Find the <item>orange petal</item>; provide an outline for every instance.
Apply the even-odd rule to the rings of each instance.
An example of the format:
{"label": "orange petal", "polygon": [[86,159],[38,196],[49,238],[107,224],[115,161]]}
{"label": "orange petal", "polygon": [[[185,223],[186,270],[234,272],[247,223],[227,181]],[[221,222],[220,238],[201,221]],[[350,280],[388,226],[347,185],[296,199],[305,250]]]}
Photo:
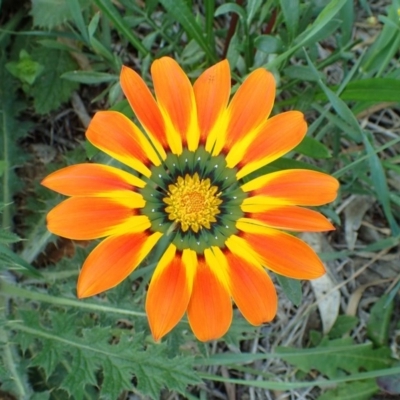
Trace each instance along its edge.
{"label": "orange petal", "polygon": [[305,205],[314,206],[326,204],[336,199],[339,182],[334,178],[326,174],[316,171],[299,169],[297,170],[284,170],[268,174],[255,179],[245,184],[240,187],[246,192],[252,192],[250,197],[246,198],[243,202],[243,207],[250,212],[260,211],[266,208],[262,208],[273,204],[280,205]]}
{"label": "orange petal", "polygon": [[228,109],[228,116],[229,120],[226,132],[226,139],[221,134],[216,145],[217,149],[224,147],[230,149],[235,142],[248,135],[252,136],[268,118],[273,106],[276,86],[274,76],[263,68],[259,68],[252,72],[238,89],[231,102]]}
{"label": "orange petal", "polygon": [[314,232],[334,230],[334,227],[327,218],[320,213],[312,210],[295,206],[272,206],[261,212],[251,214],[248,222],[256,224],[264,224],[274,228],[293,231],[303,231]]}
{"label": "orange petal", "polygon": [[227,240],[226,244],[233,253],[248,259],[256,259],[267,268],[281,275],[297,279],[314,279],[320,277],[326,272],[323,264],[311,247],[299,239],[289,234],[270,228],[244,223],[239,220],[237,224],[238,229],[244,231],[240,237],[233,235]]}
{"label": "orange petal", "polygon": [[259,325],[263,323],[271,321],[275,317],[277,310],[277,296],[275,288],[270,278],[264,268],[259,264],[251,263],[244,258],[228,251],[224,252],[229,265],[229,270],[231,282],[231,294],[234,301],[247,321],[254,325]]}
{"label": "orange petal", "polygon": [[212,147],[218,134],[222,131],[220,124],[222,116],[226,109],[229,100],[231,88],[231,80],[229,64],[227,60],[223,60],[203,72],[193,85],[196,100],[201,142],[204,144],[207,138],[207,149]]}
{"label": "orange petal", "polygon": [[146,84],[140,76],[133,70],[123,65],[120,76],[120,84],[125,95],[136,116],[146,131],[157,150],[164,160],[166,156],[165,150],[168,146],[163,118],[155,100]]}
{"label": "orange petal", "polygon": [[124,280],[142,261],[149,253],[163,234],[157,232],[150,236],[146,233],[129,233],[110,237],[101,242],[89,255],[83,266],[78,279],[77,289],[78,297],[81,298],[92,296],[114,287]]}
{"label": "orange petal", "polygon": [[184,255],[176,253],[176,248],[172,243],[162,257],[153,275],[149,288],[146,301],[146,309],[153,338],[157,341],[171,330],[179,321],[183,316],[187,308],[192,290],[194,271],[196,264],[188,263],[185,253],[193,251],[184,249]]}
{"label": "orange petal", "polygon": [[91,164],[87,163],[69,166],[54,172],[44,179],[41,184],[50,189],[67,196],[94,196],[109,195],[109,192],[122,191],[133,191],[137,186],[141,188],[145,186],[145,182],[133,175],[116,168],[99,164]]}
{"label": "orange petal", "polygon": [[114,111],[100,111],[95,114],[90,124],[86,133],[87,139],[95,146],[110,156],[127,165],[146,176],[149,177],[151,173],[148,167],[149,160],[156,165],[160,165],[160,161],[153,148],[138,127],[122,114]]}
{"label": "orange petal", "polygon": [[307,130],[307,124],[302,113],[298,111],[289,111],[277,115],[269,119],[252,138],[250,134],[242,140],[234,144],[227,157],[228,167],[233,167],[239,164],[242,168],[237,175],[238,179],[279,158],[290,151],[300,143],[306,134]]}
{"label": "orange petal", "polygon": [[182,144],[187,145],[189,150],[193,151],[197,149],[199,141],[199,131],[197,121],[197,117],[196,104],[192,86],[188,78],[177,62],[171,58],[164,57],[153,62],[151,69],[155,92],[158,104],[164,119],[168,142],[173,153],[179,155],[182,151]]}
{"label": "orange petal", "polygon": [[132,192],[132,198],[115,198],[91,197],[73,197],[64,201],[51,210],[47,216],[48,229],[53,233],[60,236],[76,240],[88,240],[116,234],[121,234],[127,232],[140,232],[149,228],[151,224],[147,216],[141,215],[137,215],[137,210],[133,207],[138,206],[143,207],[144,201],[140,195]]}
{"label": "orange petal", "polygon": [[[194,333],[198,340],[203,341],[218,339],[226,333],[231,323],[232,317],[232,307],[229,290],[224,282],[221,282],[215,274],[212,267],[203,258],[199,259],[191,297],[188,307],[188,317],[190,325]],[[215,260],[211,261],[214,265]]]}

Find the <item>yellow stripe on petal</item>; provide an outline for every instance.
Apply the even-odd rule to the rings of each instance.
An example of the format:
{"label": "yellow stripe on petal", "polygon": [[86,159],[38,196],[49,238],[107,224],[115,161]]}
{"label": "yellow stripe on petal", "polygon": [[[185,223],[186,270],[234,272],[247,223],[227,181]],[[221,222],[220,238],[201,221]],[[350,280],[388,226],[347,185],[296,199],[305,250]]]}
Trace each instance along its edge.
{"label": "yellow stripe on petal", "polygon": [[243,202],[243,206],[256,205],[260,205],[264,202],[268,205],[275,204],[290,205],[304,205],[315,206],[325,204],[335,200],[339,186],[338,180],[324,173],[310,170],[285,170],[272,173],[262,176],[240,186],[244,192],[252,192],[250,197],[246,198]]}
{"label": "yellow stripe on petal", "polygon": [[77,287],[77,293],[79,298],[89,297],[97,294],[116,286],[132,273],[149,253],[163,234],[156,232],[149,236],[147,233],[127,233],[122,235],[112,236],[103,241],[90,253],[83,266],[79,276]]}
{"label": "yellow stripe on petal", "polygon": [[101,111],[96,113],[91,122],[86,133],[87,139],[95,146],[110,156],[127,165],[148,177],[152,174],[146,165],[150,161],[155,165],[160,165],[160,160],[151,145],[137,126],[121,113],[113,111]]}
{"label": "yellow stripe on petal", "polygon": [[231,87],[231,80],[229,63],[226,59],[205,70],[196,81],[193,87],[196,100],[200,135],[202,143],[208,142],[206,149],[212,148],[217,137],[222,131],[218,127],[221,117],[224,113],[227,107],[230,95]]}
{"label": "yellow stripe on petal", "polygon": [[171,58],[165,57],[157,60],[152,64],[151,69],[155,92],[159,108],[163,116],[166,128],[167,139],[172,152],[178,155],[182,153],[182,143],[187,146],[190,151],[197,150],[200,136],[197,120],[197,113],[195,97],[192,86],[188,78],[177,62]]}
{"label": "yellow stripe on petal", "polygon": [[180,254],[176,254],[176,248],[172,243],[167,249],[159,262],[151,280],[146,300],[146,309],[153,338],[158,341],[174,327],[178,323],[185,313],[190,298],[193,281],[193,274],[189,270],[189,274]]}
{"label": "yellow stripe on petal", "polygon": [[228,116],[229,120],[225,135],[221,133],[217,141],[216,147],[230,149],[237,142],[249,135],[251,137],[258,131],[260,127],[267,119],[272,109],[275,97],[276,85],[273,75],[269,72],[262,68],[258,68],[250,74],[236,92],[228,108]]}
{"label": "yellow stripe on petal", "polygon": [[254,131],[253,135],[248,135],[233,145],[226,158],[228,167],[233,168],[238,164],[242,167],[237,174],[238,179],[281,157],[290,151],[300,143],[304,137],[307,131],[307,124],[302,113],[297,111],[289,111],[277,115],[267,120],[258,131]]}
{"label": "yellow stripe on petal", "polygon": [[76,240],[89,240],[116,234],[122,234],[128,232],[140,232],[148,229],[151,225],[150,221],[147,216],[141,215],[136,215],[137,211],[131,201],[126,198],[79,197],[73,197],[64,201],[51,210],[47,216],[47,223],[48,228],[51,232],[60,236]]}
{"label": "yellow stripe on petal", "polygon": [[229,251],[224,254],[229,265],[229,273],[231,281],[231,293],[234,301],[243,315],[250,324],[257,325],[270,321],[276,316],[278,299],[275,288],[270,278],[264,268],[258,263],[251,263],[246,258],[246,253],[240,256]]}
{"label": "yellow stripe on petal", "polygon": [[145,186],[145,182],[137,177],[129,173],[113,167],[99,164],[91,164],[87,163],[69,166],[52,173],[45,178],[41,183],[45,187],[67,196],[110,196],[110,192],[118,191],[121,192],[125,191],[130,192],[137,187],[142,188]]}
{"label": "yellow stripe on petal", "polygon": [[218,339],[226,333],[231,323],[232,317],[232,306],[229,292],[225,285],[219,279],[210,265],[202,258],[199,260],[190,301],[188,307],[188,320],[193,331],[198,340],[203,341]]}
{"label": "yellow stripe on petal", "polygon": [[249,219],[245,218],[242,219],[254,224],[267,226],[278,229],[303,232],[305,231],[312,232],[316,232],[334,230],[334,227],[327,218],[317,211],[295,206],[271,206],[262,211],[251,214]]}
{"label": "yellow stripe on petal", "polygon": [[246,223],[239,221],[237,224],[237,228],[242,231],[241,236],[233,240],[228,244],[229,240],[235,236],[233,235],[228,239],[226,243],[228,247],[233,253],[238,255],[242,254],[247,259],[254,257],[263,265],[267,268],[281,275],[296,279],[314,279],[320,277],[326,272],[323,264],[312,248],[301,240],[287,233],[270,228]]}
{"label": "yellow stripe on petal", "polygon": [[121,86],[124,93],[136,116],[144,128],[157,151],[164,160],[166,157],[165,149],[167,148],[166,132],[163,118],[155,100],[146,84],[140,76],[133,70],[127,67],[123,66],[121,71],[120,80]]}
{"label": "yellow stripe on petal", "polygon": [[213,272],[218,279],[225,287],[230,292],[230,287],[229,268],[225,258],[222,253],[219,247],[213,246],[209,249],[205,249],[204,254],[206,262],[210,267]]}

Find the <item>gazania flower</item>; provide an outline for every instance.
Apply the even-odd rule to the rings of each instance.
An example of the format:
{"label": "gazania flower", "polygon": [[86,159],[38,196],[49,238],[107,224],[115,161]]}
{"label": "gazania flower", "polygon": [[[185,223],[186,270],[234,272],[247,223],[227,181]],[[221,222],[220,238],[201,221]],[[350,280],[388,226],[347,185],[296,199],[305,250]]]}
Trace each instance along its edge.
{"label": "gazania flower", "polygon": [[165,57],[153,62],[151,69],[155,98],[139,75],[131,69],[123,67],[120,78],[123,91],[141,125],[141,129],[120,112],[102,111],[95,114],[85,136],[93,145],[128,167],[130,172],[100,164],[82,164],[70,166],[51,174],[41,183],[49,188],[70,197],[48,213],[48,229],[57,235],[78,240],[105,238],[90,254],[83,265],[76,289],[80,298],[92,296],[118,285],[147,257],[154,253],[162,254],[154,271],[147,294],[146,309],[153,337],[157,340],[170,331],[186,313],[195,336],[202,341],[218,338],[227,333],[232,317],[232,300],[250,324],[257,325],[273,320],[277,310],[277,294],[267,270],[295,279],[314,279],[324,274],[323,264],[310,247],[288,231],[324,231],[333,229],[331,224],[322,214],[302,206],[318,206],[335,200],[338,187],[337,180],[323,173],[307,170],[284,170],[259,176],[254,172],[293,149],[304,138],[307,128],[302,112],[290,111],[269,118],[275,97],[275,82],[272,74],[261,67],[252,72],[239,88],[230,101],[231,83],[229,64],[225,59],[207,70],[192,84],[174,59]]}

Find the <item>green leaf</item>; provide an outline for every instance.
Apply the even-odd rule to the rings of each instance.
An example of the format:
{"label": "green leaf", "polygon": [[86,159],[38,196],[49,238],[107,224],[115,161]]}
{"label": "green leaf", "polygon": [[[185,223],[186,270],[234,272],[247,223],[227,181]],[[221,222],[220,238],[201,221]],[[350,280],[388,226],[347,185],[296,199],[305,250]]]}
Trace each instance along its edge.
{"label": "green leaf", "polygon": [[294,151],[307,156],[318,159],[323,159],[330,158],[331,154],[328,148],[316,139],[309,137],[305,137],[300,144],[293,149]]}
{"label": "green leaf", "polygon": [[400,43],[400,39],[398,23],[398,2],[392,2],[388,14],[388,21],[393,23],[385,23],[378,37],[369,48],[361,64],[361,71],[370,74],[376,72],[378,76],[381,74],[388,64],[393,58],[398,50]]}
{"label": "green leaf", "polygon": [[286,277],[278,274],[275,274],[277,279],[285,294],[288,298],[295,306],[299,306],[301,304],[302,300],[302,290],[301,281],[289,278]]}
{"label": "green leaf", "polygon": [[110,0],[93,0],[94,2],[99,8],[115,26],[116,28],[123,36],[125,38],[137,49],[142,56],[146,56],[149,52],[143,45],[136,35],[135,35],[130,27],[122,17],[118,11]]}
{"label": "green leaf", "polygon": [[62,73],[76,69],[76,64],[68,53],[64,51],[42,47],[40,47],[33,52],[33,58],[44,66],[44,70],[32,87],[32,94],[34,98],[34,104],[36,112],[40,114],[45,114],[53,110],[58,108],[61,104],[69,99],[73,91],[77,88],[78,84],[67,81],[61,78]]}
{"label": "green leaf", "polygon": [[373,342],[377,346],[383,346],[388,344],[389,332],[389,327],[394,307],[393,301],[387,302],[388,297],[389,296],[385,295],[379,298],[379,299],[373,306],[370,313],[370,317],[367,324],[367,335]]}
{"label": "green leaf", "polygon": [[107,82],[113,82],[118,81],[118,76],[112,74],[100,72],[90,71],[81,71],[78,70],[74,71],[69,71],[62,74],[61,78],[74,82],[77,82],[85,84],[98,84]]}
{"label": "green leaf", "polygon": [[358,101],[367,101],[372,103],[385,102],[400,102],[400,81],[396,79],[386,78],[371,78],[351,82],[348,84],[340,96],[343,100]]}
{"label": "green leaf", "polygon": [[44,68],[42,65],[32,60],[30,55],[24,50],[21,50],[18,62],[11,62],[6,64],[6,67],[11,74],[22,82],[31,85],[33,84],[36,78],[40,75]]}
{"label": "green leaf", "polygon": [[318,71],[312,62],[310,58],[306,52],[305,53],[308,64],[314,73],[315,77],[318,78],[317,81],[323,91],[328,98],[332,106],[338,114],[343,120],[347,124],[352,128],[352,131],[347,131],[352,137],[352,139],[358,142],[360,141],[363,135],[360,127],[357,120],[354,115],[344,101],[340,99],[338,95],[329,89],[319,77]]}
{"label": "green leaf", "polygon": [[247,17],[247,14],[245,9],[244,9],[239,5],[235,3],[227,3],[219,6],[215,12],[214,17],[216,17],[229,13],[235,13],[245,21]]}
{"label": "green leaf", "polygon": [[[33,19],[33,24],[42,28],[51,29],[64,23],[72,19],[71,10],[69,5],[70,1],[68,0],[32,0],[32,5],[31,12]],[[81,9],[89,4],[89,0],[79,0],[79,2]]]}
{"label": "green leaf", "polygon": [[[137,333],[133,336],[128,332],[120,332],[118,337],[113,337],[113,330],[107,327],[103,328],[97,327],[82,330],[82,335],[77,336],[74,332],[73,315],[67,316],[52,313],[53,329],[46,329],[41,326],[36,319],[31,317],[32,312],[20,314],[24,323],[10,323],[10,329],[18,332],[19,338],[26,336],[40,342],[53,342],[53,346],[59,346],[69,357],[63,356],[62,360],[71,360],[70,369],[73,371],[64,378],[61,384],[74,398],[82,398],[85,385],[97,385],[96,374],[101,368],[104,379],[99,391],[101,398],[113,400],[119,397],[122,391],[132,389],[132,377],[135,376],[137,380],[137,389],[143,394],[152,398],[159,398],[160,392],[164,387],[184,393],[188,384],[200,383],[192,368],[192,359],[187,357],[169,358],[166,345],[147,345],[144,351],[143,346],[143,336]],[[112,338],[118,342],[111,345]],[[31,344],[30,349],[34,351]]]}
{"label": "green leaf", "polygon": [[72,372],[66,375],[65,379],[62,382],[60,387],[66,390],[73,398],[80,399],[85,399],[85,385],[97,385],[96,377],[95,374],[98,369],[96,359],[87,355],[86,353],[76,349],[69,349],[70,356],[73,358],[70,367]]}
{"label": "green leaf", "polygon": [[215,62],[216,58],[214,50],[210,47],[208,42],[207,42],[203,33],[204,29],[199,25],[196,19],[184,0],[160,0],[160,2],[170,15],[180,23],[185,31],[189,38],[194,39],[204,51],[209,58],[211,60]]}
{"label": "green leaf", "polygon": [[276,53],[280,51],[282,47],[282,43],[280,39],[274,36],[270,35],[260,35],[255,38],[254,42],[254,46],[259,50],[265,53],[269,54]]}
{"label": "green leaf", "polygon": [[[21,267],[26,270],[25,272],[29,274],[37,277],[41,277],[42,275],[32,266],[19,256],[3,244],[0,244],[0,254],[4,254],[14,265]],[[24,272],[23,269],[22,272]]]}
{"label": "green leaf", "polygon": [[285,347],[277,347],[276,352],[282,359],[307,373],[314,369],[319,371],[331,379],[340,376],[342,370],[351,374],[356,373],[362,370],[370,371],[378,369],[389,368],[392,364],[390,348],[373,349],[371,343],[355,345],[351,338],[336,339],[330,341],[325,337],[319,346],[309,349],[293,349]]}
{"label": "green leaf", "polygon": [[358,323],[358,318],[354,316],[344,315],[339,315],[336,320],[334,325],[330,331],[329,334],[329,338],[332,339],[340,338],[341,337],[355,328]]}
{"label": "green leaf", "polygon": [[376,195],[377,198],[381,204],[384,212],[389,224],[392,231],[393,236],[398,236],[400,233],[400,229],[393,215],[392,210],[390,203],[390,196],[384,169],[381,162],[373,146],[370,142],[370,139],[364,134],[363,141],[364,145],[366,149],[368,156],[368,162],[370,166],[371,174],[371,178]]}
{"label": "green leaf", "polygon": [[299,0],[280,0],[281,9],[284,19],[286,27],[290,35],[292,41],[295,36],[298,30],[300,11],[300,7]]}
{"label": "green leaf", "polygon": [[7,244],[19,242],[21,239],[19,236],[14,233],[7,230],[0,229],[0,244]]}
{"label": "green leaf", "polygon": [[318,399],[319,400],[370,400],[372,397],[379,389],[375,381],[376,380],[367,380],[365,381],[361,381],[342,384],[338,385],[338,387],[332,390],[330,390],[321,395]]}
{"label": "green leaf", "polygon": [[320,72],[319,71],[318,76],[315,76],[312,70],[308,67],[306,66],[292,65],[287,67],[283,70],[283,75],[286,77],[293,79],[299,79],[305,81],[316,81],[320,78],[322,78],[325,76]]}

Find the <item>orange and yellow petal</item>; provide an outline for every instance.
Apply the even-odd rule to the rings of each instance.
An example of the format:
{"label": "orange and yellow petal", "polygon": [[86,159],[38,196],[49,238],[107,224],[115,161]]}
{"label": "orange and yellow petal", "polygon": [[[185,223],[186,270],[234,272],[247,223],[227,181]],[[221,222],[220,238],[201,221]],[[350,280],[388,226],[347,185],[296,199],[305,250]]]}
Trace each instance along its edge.
{"label": "orange and yellow petal", "polygon": [[77,289],[78,297],[81,298],[92,296],[114,287],[127,278],[149,253],[153,248],[163,234],[157,232],[151,235],[144,233],[127,233],[120,235],[111,236],[103,241],[90,253],[83,266],[78,279]]}
{"label": "orange and yellow petal", "polygon": [[270,321],[275,317],[277,310],[277,305],[278,301],[276,291],[272,281],[263,267],[259,263],[251,262],[243,257],[228,251],[224,253],[229,265],[229,272],[231,284],[231,294],[234,301],[241,312],[248,322],[256,326]]}
{"label": "orange and yellow petal", "polygon": [[307,124],[302,113],[298,111],[289,111],[277,115],[267,120],[266,122],[255,135],[246,135],[243,139],[238,141],[233,145],[226,158],[228,167],[234,168],[237,164],[242,167],[237,174],[238,179],[281,157],[290,151],[302,141],[307,131]]}
{"label": "orange and yellow petal", "polygon": [[293,231],[320,232],[334,230],[335,228],[327,218],[317,211],[295,206],[281,206],[277,205],[275,206],[271,206],[260,212],[251,214],[249,216],[248,222],[251,223],[260,225],[264,224],[272,228]]}
{"label": "orange and yellow petal", "polygon": [[276,85],[275,80],[272,74],[263,68],[259,68],[252,72],[238,89],[231,101],[227,110],[228,116],[228,122],[225,134],[220,134],[215,145],[214,155],[218,154],[223,147],[230,149],[235,142],[239,141],[246,136],[253,137],[261,126],[267,119],[272,109],[275,97]]}
{"label": "orange and yellow petal", "polygon": [[312,248],[301,240],[287,233],[279,231],[274,229],[238,221],[237,228],[243,232],[239,236],[233,235],[225,242],[230,251],[249,260],[256,260],[264,266],[272,271],[284,276],[296,279],[317,279],[325,273],[325,269],[323,264]]}
{"label": "orange and yellow petal", "polygon": [[201,142],[206,143],[206,150],[211,151],[217,136],[225,129],[224,120],[224,115],[229,101],[231,89],[231,77],[229,64],[227,60],[223,60],[203,72],[196,81],[193,86],[196,103]]}
{"label": "orange and yellow petal", "polygon": [[87,164],[78,164],[66,167],[54,172],[46,177],[41,183],[44,186],[63,195],[72,196],[107,196],[111,192],[116,192],[131,191],[138,187],[143,189],[145,182],[137,177],[129,173],[116,168],[100,164]]}
{"label": "orange and yellow petal", "polygon": [[90,124],[86,133],[87,139],[95,146],[107,154],[119,161],[129,166],[135,170],[148,177],[151,175],[150,170],[147,165],[149,164],[149,160],[155,165],[160,165],[160,161],[154,149],[137,126],[121,113],[113,111],[100,111],[95,114]]}
{"label": "orange and yellow petal", "polygon": [[87,240],[94,239],[111,235],[122,234],[126,232],[141,232],[149,228],[151,225],[149,218],[143,215],[137,215],[137,208],[143,207],[144,203],[143,197],[133,192],[131,196],[122,198],[86,197],[73,197],[64,201],[51,210],[47,216],[47,227],[51,232],[60,236],[76,240]]}
{"label": "orange and yellow petal", "polygon": [[197,264],[196,253],[188,249],[184,250],[182,254],[177,254],[175,245],[171,244],[166,251],[160,260],[154,273],[148,290],[146,302],[146,311],[153,338],[157,341],[170,331],[180,320],[183,316],[187,308],[191,295],[195,270]]}
{"label": "orange and yellow petal", "polygon": [[297,205],[316,206],[325,204],[333,201],[337,196],[339,185],[338,181],[331,176],[317,171],[297,169],[298,170],[285,170],[272,173],[262,176],[240,186],[244,192],[251,192],[251,195],[242,202],[242,209],[247,212],[258,212],[268,208],[271,205]]}
{"label": "orange and yellow petal", "polygon": [[170,148],[173,153],[178,155],[182,153],[182,143],[191,151],[197,150],[200,134],[198,129],[196,103],[193,88],[187,76],[176,61],[168,57],[164,57],[153,62],[151,67],[151,71],[157,102],[165,123],[167,138]]}
{"label": "orange and yellow petal", "polygon": [[229,289],[226,282],[222,282],[215,273],[220,266],[218,261],[209,248],[205,252],[206,259],[199,258],[191,296],[187,311],[189,323],[194,334],[200,341],[205,341],[217,339],[224,335],[228,331],[232,318],[232,307]]}
{"label": "orange and yellow petal", "polygon": [[161,157],[165,159],[166,155],[165,150],[168,146],[166,136],[164,120],[154,98],[146,84],[140,76],[133,70],[123,65],[120,76],[120,84],[125,95],[136,116],[145,130]]}

